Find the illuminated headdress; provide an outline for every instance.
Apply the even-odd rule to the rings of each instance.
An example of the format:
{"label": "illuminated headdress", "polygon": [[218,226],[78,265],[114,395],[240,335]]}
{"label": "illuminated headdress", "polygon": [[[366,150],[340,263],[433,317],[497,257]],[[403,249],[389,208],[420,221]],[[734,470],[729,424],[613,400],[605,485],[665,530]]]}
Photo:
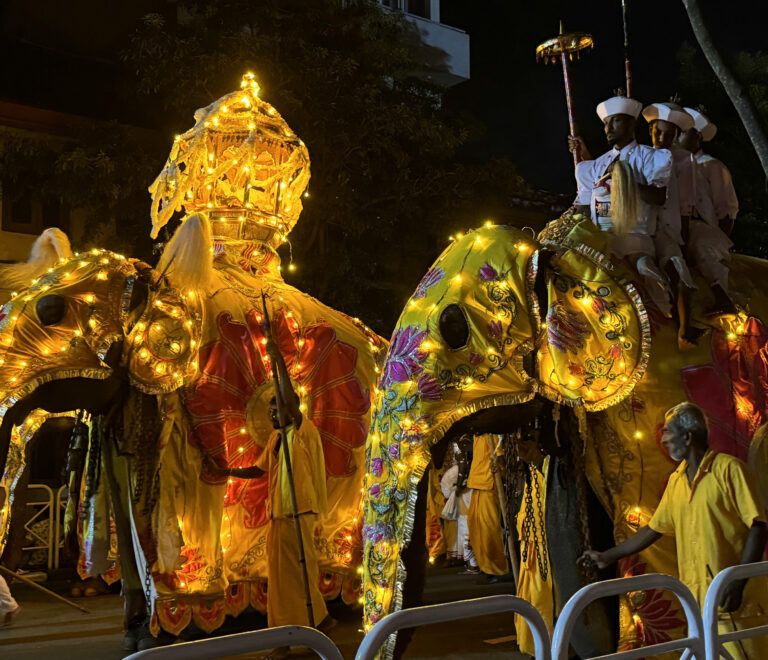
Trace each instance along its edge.
{"label": "illuminated headdress", "polygon": [[302,198],[310,176],[308,152],[304,144],[272,106],[259,98],[259,87],[252,73],[243,75],[241,90],[226,95],[210,105],[195,112],[195,126],[176,138],[165,166],[149,189],[152,196],[152,238],[182,207],[187,214],[206,213],[211,221],[214,243],[220,248],[241,258],[245,255],[254,267],[264,262],[257,258],[259,246],[273,254],[295,225],[302,210]]}

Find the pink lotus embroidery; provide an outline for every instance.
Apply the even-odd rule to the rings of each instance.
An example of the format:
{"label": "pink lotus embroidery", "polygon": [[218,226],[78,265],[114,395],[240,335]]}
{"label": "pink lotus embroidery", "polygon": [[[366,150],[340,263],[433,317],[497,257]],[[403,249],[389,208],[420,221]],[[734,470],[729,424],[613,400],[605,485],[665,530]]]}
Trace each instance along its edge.
{"label": "pink lotus embroidery", "polygon": [[489,281],[495,280],[497,276],[497,272],[488,262],[484,262],[486,263],[479,269],[479,275],[482,280]]}
{"label": "pink lotus embroidery", "polygon": [[421,374],[418,379],[418,391],[420,399],[427,401],[437,401],[442,399],[443,389],[441,385],[432,377],[425,374]]}
{"label": "pink lotus embroidery", "polygon": [[582,313],[573,311],[565,307],[561,302],[557,301],[550,308],[547,315],[547,332],[550,345],[565,355],[569,352],[575,354],[584,347],[584,339],[589,333],[589,327]]}
{"label": "pink lotus embroidery", "polygon": [[445,276],[445,272],[441,267],[436,267],[429,270],[424,276],[420,282],[412,298],[414,299],[421,299],[425,297],[428,290],[429,289],[437,284]]}
{"label": "pink lotus embroidery", "polygon": [[418,326],[412,325],[397,330],[393,336],[387,361],[382,379],[382,387],[386,388],[395,382],[406,382],[414,375],[420,373],[423,369],[421,364],[428,354],[419,348],[427,335],[427,330],[420,331]]}

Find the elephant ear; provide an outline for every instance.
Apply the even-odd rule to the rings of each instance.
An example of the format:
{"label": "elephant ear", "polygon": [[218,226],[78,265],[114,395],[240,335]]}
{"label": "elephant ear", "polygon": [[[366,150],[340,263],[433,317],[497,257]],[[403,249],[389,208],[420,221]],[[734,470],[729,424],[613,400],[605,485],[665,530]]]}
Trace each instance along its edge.
{"label": "elephant ear", "polygon": [[650,352],[650,328],[647,313],[637,289],[611,263],[603,254],[585,245],[572,243],[564,249],[561,245],[556,256],[552,258],[546,271],[548,297],[545,320],[538,353],[538,374],[544,395],[551,400],[573,406],[583,405],[587,411],[602,410],[619,402],[629,394],[645,372]]}
{"label": "elephant ear", "polygon": [[159,394],[175,390],[184,385],[197,374],[201,321],[199,294],[191,291],[185,295],[168,288],[150,292],[144,311],[129,333],[125,348],[127,366],[131,383],[146,394]]}

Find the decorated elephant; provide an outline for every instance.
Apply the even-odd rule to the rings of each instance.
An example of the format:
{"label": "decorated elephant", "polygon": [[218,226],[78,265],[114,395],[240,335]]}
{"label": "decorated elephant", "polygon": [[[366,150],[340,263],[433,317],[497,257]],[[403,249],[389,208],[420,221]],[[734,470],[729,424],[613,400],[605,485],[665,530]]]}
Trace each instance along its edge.
{"label": "decorated elephant", "polygon": [[[585,548],[606,548],[649,521],[674,464],[659,443],[664,411],[684,398],[699,404],[708,414],[712,447],[745,458],[753,433],[766,417],[768,331],[761,320],[768,314],[768,302],[760,284],[768,274],[767,262],[735,255],[731,267],[731,290],[742,294],[745,313],[705,321],[708,329],[695,351],[679,352],[674,324],[651,308],[622,266],[611,262],[600,248],[603,238],[585,225],[569,223],[565,231],[547,230],[539,238],[513,227],[488,225],[454,239],[422,279],[397,323],[379,382],[369,437],[364,502],[364,599],[366,631],[387,613],[419,603],[425,571],[426,472],[440,466],[447,442],[461,434],[505,433],[509,443],[535,426],[543,430],[545,450],[550,453],[546,497],[547,544],[557,611],[578,588],[597,578],[593,567],[580,559]],[[580,656],[587,657],[665,640],[686,624],[675,603],[663,592],[650,591],[622,597],[620,607],[596,602],[574,634],[573,647]],[[676,575],[675,546],[669,538],[619,565],[622,576],[657,571]],[[384,657],[399,656],[408,639],[391,637],[383,652]]]}
{"label": "decorated elephant", "polygon": [[126,624],[140,620],[148,605],[154,634],[161,628],[175,634],[192,622],[209,632],[250,605],[263,611],[266,600],[267,479],[226,479],[207,467],[209,461],[223,468],[253,465],[272,431],[267,406],[273,386],[262,316],[262,294],[271,318],[271,332],[285,360],[304,414],[318,428],[324,448],[329,510],[320,520],[313,539],[322,573],[316,576],[324,596],[356,603],[359,596],[362,522],[360,512],[365,446],[375,385],[387,344],[362,323],[328,307],[284,282],[277,250],[298,219],[309,174],[307,149],[271,105],[261,100],[253,76],[246,76],[238,91],[197,112],[195,127],[176,139],[168,163],[152,187],[154,235],[182,208],[186,213],[155,268],[99,248],[60,261],[17,293],[0,313],[0,454],[5,462],[12,430],[37,408],[52,412],[86,409],[93,413],[89,452],[99,467],[93,478],[107,483],[118,534],[126,598]]}
{"label": "decorated elephant", "polygon": [[[230,286],[219,270],[220,286],[210,296],[147,284],[148,270],[138,271],[136,262],[99,249],[59,265],[16,296],[0,312],[1,408],[0,454],[4,465],[13,428],[38,408],[53,413],[85,408],[94,414],[90,453],[101,453],[101,471],[109,485],[127,588],[129,620],[144,612],[144,592],[154,604],[154,623],[175,634],[192,619],[206,631],[220,626],[226,614],[237,614],[250,604],[262,608],[265,598],[266,480],[220,479],[203,469],[204,455],[224,466],[251,465],[265,442],[270,369],[263,350],[264,332],[257,303],[262,290],[268,297],[275,335],[308,416],[319,429],[324,443],[330,505],[314,540],[321,562],[323,592],[332,598],[342,592],[348,602],[356,600],[360,549],[359,507],[364,447],[380,340],[358,322],[325,307],[277,279],[252,292]],[[139,568],[125,566],[135,553]]]}

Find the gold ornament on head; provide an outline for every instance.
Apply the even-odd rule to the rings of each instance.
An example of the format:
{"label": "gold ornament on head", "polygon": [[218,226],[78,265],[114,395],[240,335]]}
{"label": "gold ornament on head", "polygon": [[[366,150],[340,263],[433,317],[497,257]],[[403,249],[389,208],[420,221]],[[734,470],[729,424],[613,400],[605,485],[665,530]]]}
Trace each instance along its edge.
{"label": "gold ornament on head", "polygon": [[175,212],[183,210],[188,214],[206,213],[211,222],[214,242],[224,245],[261,244],[272,250],[282,244],[295,225],[302,210],[302,196],[310,178],[310,162],[307,148],[274,108],[258,96],[260,89],[252,73],[245,73],[238,91],[227,94],[207,107],[196,110],[194,127],[176,138],[165,166],[149,189],[152,196],[152,237],[156,238],[160,229],[167,224]]}

